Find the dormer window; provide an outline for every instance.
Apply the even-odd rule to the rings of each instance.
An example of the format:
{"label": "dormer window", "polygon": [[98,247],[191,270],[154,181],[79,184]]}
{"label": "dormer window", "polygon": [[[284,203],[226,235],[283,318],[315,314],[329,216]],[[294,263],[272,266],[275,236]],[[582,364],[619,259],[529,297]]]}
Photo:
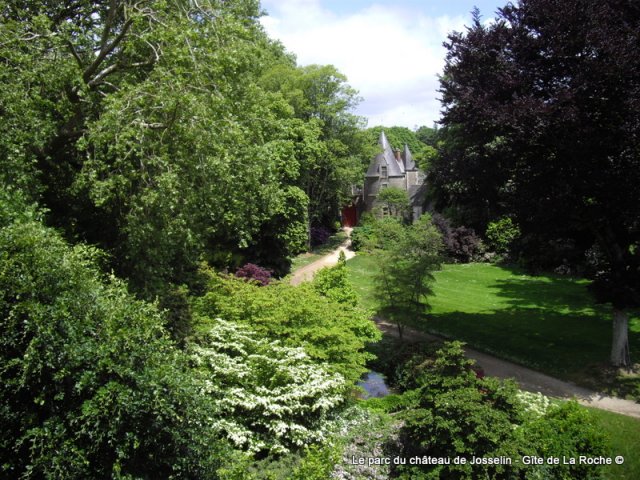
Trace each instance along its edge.
{"label": "dormer window", "polygon": [[384,165],[380,167],[381,169],[381,176],[385,178],[387,177],[387,167],[388,166]]}

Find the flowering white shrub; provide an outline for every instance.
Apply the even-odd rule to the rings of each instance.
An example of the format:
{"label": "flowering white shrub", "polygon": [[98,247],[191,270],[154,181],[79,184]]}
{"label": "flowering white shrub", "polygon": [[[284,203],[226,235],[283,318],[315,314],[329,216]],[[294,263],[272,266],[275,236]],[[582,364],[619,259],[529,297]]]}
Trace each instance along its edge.
{"label": "flowering white shrub", "polygon": [[550,399],[541,393],[534,393],[523,391],[519,391],[517,395],[519,399],[522,403],[526,411],[535,418],[543,416],[552,405]]}
{"label": "flowering white shrub", "polygon": [[237,446],[254,452],[267,451],[274,453],[283,453],[293,446],[301,446],[324,438],[324,423],[329,412],[343,402],[347,385],[345,379],[340,374],[327,372],[322,364],[312,362],[303,349],[282,346],[278,343],[259,338],[249,327],[215,318],[207,324],[207,328],[195,343],[190,346],[190,355],[196,367],[202,374],[203,392],[215,398],[220,409],[220,415],[212,421],[212,427],[221,430]]}

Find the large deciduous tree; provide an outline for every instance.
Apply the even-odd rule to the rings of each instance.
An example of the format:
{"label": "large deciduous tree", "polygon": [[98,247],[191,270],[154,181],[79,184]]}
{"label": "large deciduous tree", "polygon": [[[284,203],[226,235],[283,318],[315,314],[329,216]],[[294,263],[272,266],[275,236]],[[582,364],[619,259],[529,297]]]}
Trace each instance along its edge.
{"label": "large deciduous tree", "polygon": [[448,51],[441,83],[445,145],[433,170],[433,178],[440,191],[440,200],[458,207],[478,225],[510,213],[521,227],[524,238],[567,237],[582,245],[595,243],[606,259],[605,273],[597,284],[614,307],[614,330],[611,362],[618,366],[629,366],[628,319],[624,309],[640,301],[639,277],[640,253],[640,204],[637,199],[640,175],[640,4],[624,0],[589,1],[583,0],[523,0],[517,5],[510,4],[499,10],[495,23],[483,24],[476,10],[472,26],[464,33],[453,33],[445,45]]}
{"label": "large deciduous tree", "polygon": [[[147,298],[160,297],[163,307],[182,284],[191,285],[199,262],[204,260],[219,268],[238,267],[244,260],[261,264],[281,274],[288,270],[289,258],[306,247],[309,219],[320,223],[334,221],[351,171],[360,145],[364,145],[358,119],[347,112],[358,98],[335,67],[298,67],[279,44],[270,40],[259,25],[260,6],[256,0],[168,0],[117,0],[58,2],[0,1],[0,127],[4,133],[0,141],[0,181],[25,190],[50,211],[46,221],[64,231],[67,239],[85,241],[107,250],[114,272],[130,280],[130,287]],[[279,84],[267,81],[274,66],[281,66]]]}
{"label": "large deciduous tree", "polygon": [[332,227],[339,214],[340,207],[351,199],[350,186],[362,181],[362,159],[370,158],[374,151],[368,143],[368,138],[363,129],[365,120],[349,112],[361,101],[354,89],[347,84],[347,78],[332,65],[310,65],[297,68],[292,58],[281,57],[261,77],[260,83],[265,89],[281,94],[293,108],[295,117],[317,130],[317,142],[300,144],[297,151],[301,160],[297,184],[309,196],[308,215],[310,224]]}
{"label": "large deciduous tree", "polygon": [[81,245],[71,247],[54,231],[39,222],[40,213],[24,203],[22,195],[2,190],[0,194],[0,404],[0,478],[172,478],[214,478],[223,454],[218,432],[206,424],[218,411],[218,406],[201,394],[203,383],[190,372],[187,357],[171,343],[164,331],[162,314],[155,305],[134,299],[123,282],[100,272],[96,264],[100,256],[96,249]]}

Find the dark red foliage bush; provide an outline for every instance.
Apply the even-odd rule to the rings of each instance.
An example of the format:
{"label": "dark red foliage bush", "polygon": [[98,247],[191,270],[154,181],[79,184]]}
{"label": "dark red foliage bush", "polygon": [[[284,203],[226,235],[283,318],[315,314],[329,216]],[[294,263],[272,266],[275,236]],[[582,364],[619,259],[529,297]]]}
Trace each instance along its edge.
{"label": "dark red foliage bush", "polygon": [[453,260],[458,262],[467,263],[476,259],[482,252],[482,242],[473,229],[463,226],[453,228],[448,219],[439,214],[433,214],[432,221],[442,235],[443,242],[446,254]]}
{"label": "dark red foliage bush", "polygon": [[235,276],[239,278],[256,281],[258,283],[262,286],[268,285],[271,280],[272,271],[268,269],[264,268],[252,263],[247,263],[235,272]]}

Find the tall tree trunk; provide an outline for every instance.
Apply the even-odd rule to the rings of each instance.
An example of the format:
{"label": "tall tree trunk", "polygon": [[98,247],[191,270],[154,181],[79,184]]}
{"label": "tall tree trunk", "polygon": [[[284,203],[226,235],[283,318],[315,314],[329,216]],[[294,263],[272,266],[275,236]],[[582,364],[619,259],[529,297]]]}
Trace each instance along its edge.
{"label": "tall tree trunk", "polygon": [[619,309],[614,309],[613,314],[613,337],[611,355],[611,362],[613,366],[629,368],[631,366],[628,337],[628,313]]}
{"label": "tall tree trunk", "polygon": [[640,303],[640,293],[634,289],[628,277],[628,267],[633,264],[633,260],[629,258],[629,248],[624,248],[619,244],[614,229],[606,223],[603,227],[594,229],[594,232],[599,244],[611,265],[612,282],[618,290],[611,300],[613,304],[613,334],[610,360],[613,366],[630,368],[631,366],[628,336],[628,313],[623,310],[624,304],[630,300],[634,303]]}

